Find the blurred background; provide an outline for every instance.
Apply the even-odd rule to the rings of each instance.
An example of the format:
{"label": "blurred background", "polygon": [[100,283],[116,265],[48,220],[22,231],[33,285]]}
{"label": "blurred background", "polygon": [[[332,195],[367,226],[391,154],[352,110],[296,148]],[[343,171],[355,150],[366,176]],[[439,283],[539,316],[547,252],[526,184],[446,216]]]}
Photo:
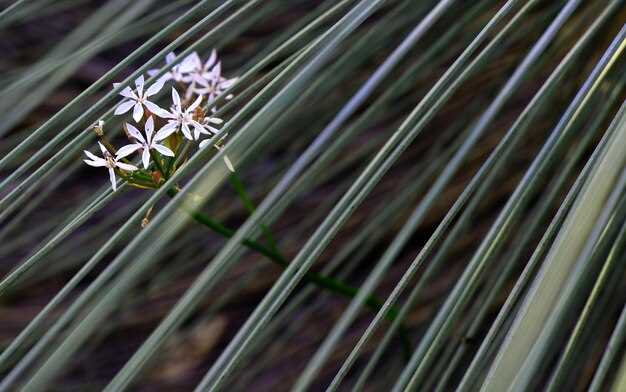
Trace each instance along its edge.
{"label": "blurred background", "polygon": [[[0,158],[19,148],[19,152],[0,165],[2,207],[0,211],[0,276],[5,277],[32,255],[39,254],[38,262],[0,297],[0,349],[6,348],[147,199],[153,191],[124,187],[61,237],[54,237],[97,195],[109,187],[106,173],[82,164],[82,150],[95,145],[88,126],[114,103],[81,119],[112,88],[225,1],[211,1],[57,118],[47,131],[30,139],[34,131],[138,48],[194,6],[194,1],[144,1],[32,0],[14,6],[3,1],[0,28]],[[441,107],[348,220],[311,268],[355,287],[361,286],[480,118],[555,17],[565,8],[567,1],[534,1],[517,20],[512,17],[529,2],[522,1],[497,26],[515,23],[499,39],[495,29],[479,50],[496,38],[497,45]],[[283,256],[292,261],[378,151],[506,1],[454,1],[333,137],[337,150],[269,226]],[[573,133],[550,158],[549,168],[541,175],[485,269],[419,389],[454,391],[561,204],[624,101],[624,56],[620,56],[576,117]],[[568,106],[625,22],[626,6],[617,1],[537,111],[524,124],[511,152],[483,183],[485,189],[461,210],[465,220],[445,233],[449,241],[420,267],[400,296],[398,306],[406,303],[413,288],[420,288],[402,324],[411,349],[415,349],[485,237]],[[236,169],[254,204],[259,205],[293,163],[438,1],[394,1],[386,1],[345,39],[286,112],[270,124],[272,134]],[[156,262],[140,278],[97,331],[72,356],[48,390],[102,390],[154,330],[228,240],[191,221],[163,247]],[[259,253],[247,248],[161,349],[130,390],[144,391],[192,391],[284,271]],[[558,64],[608,8],[607,1],[582,1],[528,71],[429,208],[380,280],[373,295],[384,301],[456,201]],[[294,290],[225,384],[227,390],[289,391],[349,304],[351,299],[303,281]],[[228,23],[197,49],[203,59],[216,47],[225,77],[241,76],[280,45],[340,2],[337,1],[260,1],[228,20],[248,2],[240,1],[190,35],[183,49],[223,23]],[[623,268],[616,269],[580,342],[562,390],[585,390],[590,383],[624,304]],[[249,91],[219,116],[230,121],[285,65],[285,61],[333,26],[357,1],[347,2],[258,70],[234,95]],[[31,337],[0,369],[5,376],[36,341],[66,310],[143,228],[137,223],[45,318]],[[310,389],[325,390],[376,313],[364,306],[321,368]],[[408,362],[404,338],[394,333],[364,386],[364,390],[389,391]],[[250,214],[226,181],[201,209],[207,215],[235,231]],[[340,390],[352,389],[391,325],[386,319],[361,351]],[[558,358],[556,349],[535,382],[541,385],[549,380]],[[83,144],[54,157],[55,153],[79,141]],[[170,200],[166,197],[154,206],[154,215]],[[565,329],[571,332],[577,320],[573,317]],[[241,125],[253,117],[249,114],[238,120]],[[69,124],[76,130],[62,134]]]}

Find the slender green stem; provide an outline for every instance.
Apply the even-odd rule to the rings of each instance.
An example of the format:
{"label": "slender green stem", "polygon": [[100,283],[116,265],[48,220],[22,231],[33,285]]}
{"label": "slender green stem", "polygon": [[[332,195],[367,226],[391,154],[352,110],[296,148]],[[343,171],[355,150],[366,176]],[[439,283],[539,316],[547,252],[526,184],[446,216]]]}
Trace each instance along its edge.
{"label": "slender green stem", "polygon": [[[358,294],[358,289],[332,278],[313,272],[307,272],[304,276],[305,280],[318,286],[353,299]],[[244,239],[241,243],[245,246],[256,251],[283,268],[287,267],[290,263],[278,251],[269,248],[255,241],[248,239]],[[198,211],[187,211],[195,221],[206,226],[210,229],[226,238],[231,238],[235,233],[235,231],[212,219]],[[398,332],[402,345],[405,358],[409,359],[412,352],[412,346],[406,330],[403,326],[400,326]],[[382,307],[383,302],[371,295],[365,299],[365,305],[377,312]],[[395,320],[398,314],[398,308],[391,306],[384,317],[389,321]],[[179,191],[173,188],[168,191],[168,195],[173,198]]]}
{"label": "slender green stem", "polygon": [[150,149],[150,154],[152,158],[153,162],[154,161],[158,171],[160,172],[163,177],[163,178],[167,180],[168,176],[168,174],[164,169],[162,164],[157,153],[151,150]]}
{"label": "slender green stem", "polygon": [[[238,173],[232,173],[229,177],[229,181],[237,193],[244,206],[251,215],[256,209],[252,201],[248,195],[242,182],[237,174]],[[277,244],[269,228],[265,225],[261,223],[261,228],[264,235],[269,246],[275,253],[280,254],[278,249]]]}

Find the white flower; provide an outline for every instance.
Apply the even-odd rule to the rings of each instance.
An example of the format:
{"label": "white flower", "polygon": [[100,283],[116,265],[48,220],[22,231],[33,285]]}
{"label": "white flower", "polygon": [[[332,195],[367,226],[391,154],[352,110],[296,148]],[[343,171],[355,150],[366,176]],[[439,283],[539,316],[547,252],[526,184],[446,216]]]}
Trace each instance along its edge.
{"label": "white flower", "polygon": [[[154,103],[148,100],[147,98],[156,94],[159,92],[163,85],[163,81],[160,80],[151,86],[144,92],[144,78],[142,74],[135,81],[136,90],[133,90],[128,86],[121,91],[120,94],[121,95],[129,99],[129,100],[121,102],[117,107],[114,113],[116,115],[124,114],[133,108],[133,118],[137,123],[142,119],[144,112],[143,105],[151,112],[160,117],[162,117],[164,110]],[[116,87],[120,84],[113,84]]]}
{"label": "white flower", "polygon": [[[189,62],[192,68],[185,77],[181,80],[189,84],[186,93],[186,99],[190,99],[193,94],[202,95],[206,95],[207,101],[210,103],[236,82],[237,78],[229,79],[224,78],[221,73],[221,64],[218,60],[217,53],[214,48],[207,60],[203,65],[198,54],[194,52],[192,57]],[[233,98],[233,94],[229,94],[226,98],[228,100]]]}
{"label": "white flower", "polygon": [[137,170],[137,167],[133,165],[120,162],[118,162],[119,157],[113,157],[99,141],[98,144],[99,146],[104,158],[99,157],[89,151],[83,150],[89,159],[85,159],[84,162],[89,165],[95,167],[104,167],[108,168],[110,180],[112,185],[113,191],[116,191],[115,166],[119,168],[126,171],[132,171]]}
{"label": "white flower", "polygon": [[[197,86],[201,83],[205,83],[203,76],[204,67],[200,58],[197,52],[193,52],[186,60],[189,67],[187,74],[183,76],[182,81],[188,85],[185,95],[185,97],[188,101],[196,91]],[[210,58],[207,62],[207,64],[212,61],[214,62],[216,57],[216,53],[217,52],[213,51]]]}
{"label": "white flower", "polygon": [[163,128],[156,133],[153,138],[154,128],[154,121],[152,116],[150,116],[145,123],[145,129],[146,137],[144,138],[137,128],[126,122],[126,126],[129,134],[135,139],[135,143],[130,144],[123,147],[118,150],[116,155],[117,159],[123,158],[138,150],[142,150],[142,159],[144,170],[148,168],[150,161],[150,150],[154,149],[163,155],[173,157],[174,153],[168,148],[163,145],[158,143],[166,138],[175,131]]}
{"label": "white flower", "polygon": [[[222,76],[221,71],[221,63],[218,62],[210,68],[210,71],[205,71],[202,78],[198,78],[198,84],[200,87],[195,88],[195,92],[200,95],[206,95],[209,103],[213,101],[228,89],[234,85],[238,78],[227,79]],[[224,97],[228,100],[233,98],[232,93]]]}
{"label": "white flower", "polygon": [[[177,82],[184,82],[185,77],[188,73],[193,71],[195,66],[195,60],[194,55],[197,56],[195,52],[189,55],[178,64],[171,67],[170,71],[166,73],[159,79],[160,83],[164,83],[170,80]],[[175,52],[170,52],[165,59],[166,65],[169,65],[173,63],[176,57]],[[151,77],[160,71],[157,69],[147,71]]]}
{"label": "white flower", "polygon": [[[202,124],[192,118],[195,110],[200,104],[202,100],[202,96],[198,96],[194,102],[190,106],[185,109],[182,108],[180,97],[175,88],[172,88],[172,98],[173,104],[169,112],[165,111],[162,117],[168,119],[168,123],[162,128],[174,131],[180,129],[185,137],[190,140],[197,140],[201,134],[210,134],[209,130],[217,134],[218,130],[212,127]],[[194,128],[194,134],[192,135],[190,126]]]}

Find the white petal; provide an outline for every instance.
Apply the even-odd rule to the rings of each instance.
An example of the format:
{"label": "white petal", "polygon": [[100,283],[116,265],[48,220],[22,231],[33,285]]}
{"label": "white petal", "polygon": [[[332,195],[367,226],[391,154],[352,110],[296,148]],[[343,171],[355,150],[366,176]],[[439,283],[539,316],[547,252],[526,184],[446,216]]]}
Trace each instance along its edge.
{"label": "white petal", "polygon": [[153,142],[157,142],[163,140],[169,136],[177,130],[177,125],[176,123],[172,123],[170,122],[164,126],[158,131],[154,137]]}
{"label": "white petal", "polygon": [[196,109],[200,104],[201,100],[202,102],[202,97],[201,95],[196,98],[196,99],[187,109],[186,111],[189,113]]}
{"label": "white petal", "polygon": [[154,131],[154,121],[152,116],[150,116],[146,121],[145,126],[145,130],[147,138],[146,137],[147,144],[150,144],[152,140],[152,136]]}
{"label": "white petal", "polygon": [[208,117],[208,122],[215,124],[222,124],[223,122],[223,120],[219,118],[215,117]]}
{"label": "white petal", "polygon": [[144,104],[149,111],[159,117],[163,118],[167,118],[168,112],[157,105],[150,101],[144,101]]}
{"label": "white petal", "polygon": [[[154,140],[159,141],[164,139],[168,136],[177,131],[178,131],[178,121],[170,121],[162,127],[154,138]],[[161,140],[159,137],[161,135],[168,135],[162,138]]]}
{"label": "white petal", "polygon": [[210,139],[206,139],[204,140],[199,143],[199,147],[202,148],[204,148],[210,141]]}
{"label": "white petal", "polygon": [[142,145],[138,143],[134,143],[136,144],[130,144],[122,147],[117,151],[116,156],[118,160],[126,157],[138,150],[142,148]]}
{"label": "white petal", "polygon": [[116,162],[116,166],[126,171],[134,171],[138,169],[136,166],[129,164],[118,162]]}
{"label": "white petal", "polygon": [[161,89],[163,86],[164,82],[161,77],[153,84],[148,88],[145,94],[145,97],[148,97],[157,94]]}
{"label": "white petal", "polygon": [[185,99],[189,100],[194,93],[195,91],[195,84],[196,84],[195,82],[191,84],[186,91],[185,95]]}
{"label": "white petal", "polygon": [[142,144],[146,144],[146,140],[145,139],[139,130],[131,124],[127,123],[126,122],[126,127],[130,135]]}
{"label": "white petal", "polygon": [[187,57],[189,58],[191,63],[199,69],[202,65],[202,61],[201,61],[200,57],[197,52],[193,52]]}
{"label": "white petal", "polygon": [[91,151],[84,150],[85,155],[87,155],[87,157],[95,161],[103,159],[90,152]]}
{"label": "white petal", "polygon": [[191,124],[193,126],[196,133],[196,139],[198,138],[199,134],[209,134],[209,133],[203,125],[195,121],[192,121]]}
{"label": "white petal", "polygon": [[150,159],[150,155],[149,150],[148,148],[144,148],[142,155],[142,160],[144,167],[144,169],[147,169],[149,165]]}
{"label": "white petal", "polygon": [[178,116],[178,115],[172,112],[171,112],[164,109],[159,113],[159,117],[166,119],[168,119],[168,121],[173,121],[177,122]]}
{"label": "white petal", "polygon": [[186,138],[190,140],[194,140],[192,136],[191,132],[187,124],[185,123],[183,123],[181,129],[183,134]]}
{"label": "white petal", "polygon": [[237,82],[237,78],[233,78],[224,81],[220,83],[220,88],[225,89],[227,89],[231,87]]}
{"label": "white petal", "polygon": [[210,68],[215,62],[217,58],[217,53],[215,49],[213,49],[206,63],[205,64],[205,68]]}
{"label": "white petal", "polygon": [[130,110],[135,104],[135,101],[127,101],[120,103],[117,107],[114,112],[115,115],[118,115],[123,114]]}
{"label": "white petal", "polygon": [[205,128],[209,128],[207,129],[214,134],[219,134],[221,131],[218,129],[207,125]]}
{"label": "white petal", "polygon": [[144,79],[143,75],[140,75],[135,81],[135,85],[137,90],[137,94],[140,98],[143,95]]}
{"label": "white petal", "polygon": [[211,79],[208,79],[203,76],[203,74],[198,73],[192,75],[192,79],[196,84],[194,87],[195,91],[199,91],[204,88],[205,89],[211,89],[212,81]]}
{"label": "white petal", "polygon": [[104,159],[100,158],[96,158],[99,160],[82,160],[88,165],[94,167],[105,167],[107,166],[107,162]]}
{"label": "white petal", "polygon": [[234,167],[232,163],[226,154],[223,158],[226,165],[229,170],[234,173],[235,171]]}
{"label": "white petal", "polygon": [[213,75],[213,79],[214,78],[219,81],[219,79],[221,76],[221,62],[217,62],[211,71]]}
{"label": "white petal", "polygon": [[109,171],[110,183],[111,181],[112,188],[115,193],[116,189],[116,182],[114,170],[110,168]]}
{"label": "white petal", "polygon": [[143,107],[138,101],[134,106],[133,113],[133,119],[137,122],[138,122],[142,119],[143,115],[144,112]]}
{"label": "white petal", "polygon": [[179,71],[185,73],[191,72],[192,71],[199,66],[198,65],[199,58],[196,53],[193,53],[189,55],[179,63]]}
{"label": "white petal", "polygon": [[134,93],[130,87],[128,86],[121,91],[120,92],[119,94],[127,98],[131,98],[131,99],[136,97]]}
{"label": "white petal", "polygon": [[104,157],[108,152],[108,151],[104,145],[100,142],[98,142],[99,147]]}
{"label": "white petal", "polygon": [[160,153],[163,155],[173,157],[174,155],[174,153],[168,148],[164,146],[159,144],[155,144],[153,147]]}
{"label": "white petal", "polygon": [[177,91],[173,86],[172,89],[172,100],[177,109],[180,110],[181,106],[181,104],[180,97]]}

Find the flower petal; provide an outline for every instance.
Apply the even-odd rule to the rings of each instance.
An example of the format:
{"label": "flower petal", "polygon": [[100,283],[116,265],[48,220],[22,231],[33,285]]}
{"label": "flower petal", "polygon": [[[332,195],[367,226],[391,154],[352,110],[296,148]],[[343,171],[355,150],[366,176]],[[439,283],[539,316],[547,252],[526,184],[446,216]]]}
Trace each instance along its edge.
{"label": "flower petal", "polygon": [[134,106],[133,113],[133,119],[137,122],[138,122],[142,119],[143,115],[144,112],[143,107],[138,101]]}
{"label": "flower petal", "polygon": [[235,171],[234,167],[232,163],[228,157],[227,155],[224,155],[223,159],[227,167],[230,171],[234,173]]}
{"label": "flower petal", "polygon": [[121,90],[119,94],[127,98],[131,98],[131,99],[135,98],[136,100],[136,96],[132,90],[129,86],[126,86],[122,91]]}
{"label": "flower petal", "polygon": [[163,145],[159,144],[155,144],[153,147],[161,154],[167,156],[174,157],[174,153],[168,148]]}
{"label": "flower petal", "polygon": [[136,166],[129,164],[118,162],[116,162],[116,166],[123,170],[128,171],[134,171],[139,169]]}
{"label": "flower petal", "polygon": [[166,64],[171,64],[174,60],[176,57],[175,53],[173,52],[171,52],[166,55],[165,60]]}
{"label": "flower petal", "polygon": [[135,139],[142,144],[146,144],[146,140],[145,139],[139,130],[134,126],[132,124],[126,123],[126,128],[129,134]]}
{"label": "flower petal", "polygon": [[109,153],[105,146],[100,142],[98,142],[99,147],[104,157],[105,156]]}
{"label": "flower petal", "polygon": [[215,49],[214,48],[211,52],[211,53],[205,64],[205,68],[208,69],[214,64],[217,58],[217,53]]}
{"label": "flower petal", "polygon": [[164,81],[162,78],[160,78],[146,90],[145,97],[149,97],[158,93],[161,89],[163,87]]}
{"label": "flower petal", "polygon": [[177,126],[178,124],[173,122],[169,122],[159,130],[154,137],[153,142],[157,142],[163,140],[169,136],[177,130]]}
{"label": "flower petal", "polygon": [[90,160],[84,159],[83,161],[88,165],[94,167],[105,167],[107,166],[107,162],[103,159],[101,158],[97,158],[97,160]]}
{"label": "flower petal", "polygon": [[221,76],[221,62],[217,62],[213,68],[212,68],[211,72],[213,75],[213,77],[214,79],[219,81],[219,80]]}
{"label": "flower petal", "polygon": [[152,136],[154,131],[154,121],[152,116],[150,116],[146,121],[145,126],[145,130],[147,138],[146,137],[147,144],[151,144],[152,140]]}
{"label": "flower petal", "polygon": [[231,87],[236,83],[238,78],[233,78],[231,79],[230,79],[220,82],[220,88],[221,88],[225,90]]}
{"label": "flower petal", "polygon": [[197,53],[195,52],[186,57],[180,64],[179,62],[179,71],[183,73],[187,73],[192,71],[197,68],[201,68],[201,62],[199,57]]}
{"label": "flower petal", "polygon": [[144,77],[145,76],[141,75],[135,80],[135,84],[137,91],[137,95],[140,97],[144,96],[143,95],[144,81]]}
{"label": "flower petal", "polygon": [[180,111],[181,109],[181,104],[180,97],[177,91],[173,86],[172,89],[172,100],[176,108]]}
{"label": "flower petal", "polygon": [[115,193],[116,190],[116,180],[114,170],[111,168],[109,168],[109,175],[112,188]]}
{"label": "flower petal", "polygon": [[157,105],[150,101],[144,101],[144,104],[149,111],[159,117],[163,118],[167,118],[169,113],[164,109],[161,108]]}
{"label": "flower petal", "polygon": [[142,155],[142,160],[144,168],[145,169],[147,169],[149,165],[150,161],[150,156],[149,149],[144,147]]}
{"label": "flower petal", "polygon": [[187,109],[186,111],[189,113],[193,112],[200,104],[202,100],[203,97],[201,95],[196,98],[196,99]]}
{"label": "flower petal", "polygon": [[135,103],[135,101],[130,100],[132,101],[125,101],[119,104],[116,108],[114,112],[115,115],[120,115],[125,113],[131,109]]}
{"label": "flower petal", "polygon": [[190,130],[187,124],[185,123],[183,123],[181,129],[183,134],[186,138],[190,140],[194,140]]}
{"label": "flower petal", "polygon": [[102,159],[89,151],[85,150],[84,151],[85,155],[87,155],[87,157],[93,160],[97,160]]}
{"label": "flower petal", "polygon": [[205,129],[209,129],[207,130],[214,134],[218,134],[222,131],[218,129],[207,125],[206,124]]}
{"label": "flower petal", "polygon": [[130,144],[122,147],[117,151],[116,155],[116,159],[121,159],[126,157],[143,147],[141,144],[137,143],[133,144]]}

